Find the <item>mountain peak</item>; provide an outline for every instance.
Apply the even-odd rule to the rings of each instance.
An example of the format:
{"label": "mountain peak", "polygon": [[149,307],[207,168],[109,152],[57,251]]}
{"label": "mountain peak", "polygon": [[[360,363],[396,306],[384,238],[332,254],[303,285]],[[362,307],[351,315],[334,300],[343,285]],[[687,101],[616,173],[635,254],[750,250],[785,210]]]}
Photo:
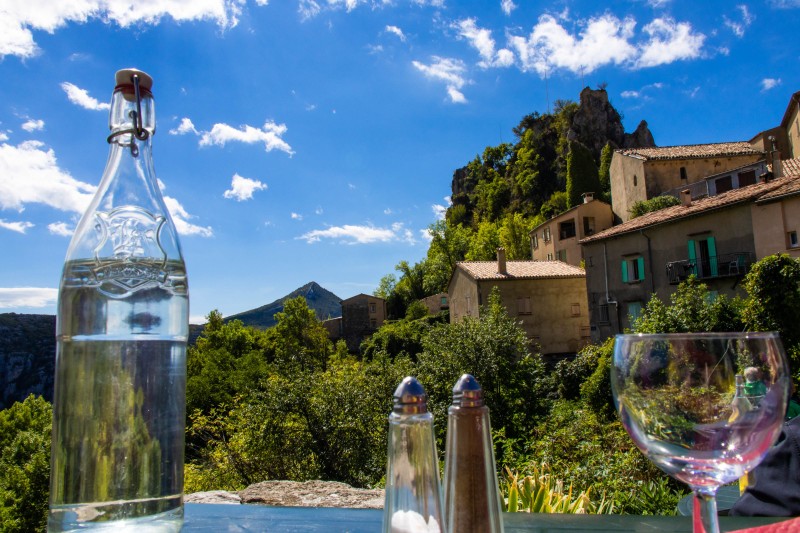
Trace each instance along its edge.
{"label": "mountain peak", "polygon": [[243,324],[261,329],[265,329],[274,326],[276,322],[274,315],[279,312],[283,311],[285,301],[300,296],[304,297],[309,308],[314,310],[319,320],[325,320],[329,318],[341,316],[341,299],[314,281],[311,281],[280,298],[266,305],[226,317],[224,321],[240,320]]}

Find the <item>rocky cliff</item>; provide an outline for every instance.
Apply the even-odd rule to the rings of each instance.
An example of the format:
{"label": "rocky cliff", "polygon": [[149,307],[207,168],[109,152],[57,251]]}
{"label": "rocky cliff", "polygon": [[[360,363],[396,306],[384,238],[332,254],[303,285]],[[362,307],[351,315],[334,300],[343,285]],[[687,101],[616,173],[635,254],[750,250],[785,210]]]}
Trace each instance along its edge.
{"label": "rocky cliff", "polygon": [[52,401],[53,391],[55,359],[55,315],[45,315],[5,313],[0,315],[0,409],[3,409],[31,394],[43,396],[47,401]]}

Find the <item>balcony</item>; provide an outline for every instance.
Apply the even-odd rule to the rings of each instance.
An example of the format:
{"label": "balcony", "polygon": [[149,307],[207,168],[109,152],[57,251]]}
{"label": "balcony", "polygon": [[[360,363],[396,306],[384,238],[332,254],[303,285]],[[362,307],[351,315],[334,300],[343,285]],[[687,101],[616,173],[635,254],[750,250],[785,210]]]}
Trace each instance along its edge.
{"label": "balcony", "polygon": [[750,252],[736,252],[727,254],[721,254],[702,259],[673,261],[666,265],[667,276],[670,284],[677,284],[693,275],[700,279],[711,279],[729,277],[741,277],[748,272],[755,260],[754,254]]}

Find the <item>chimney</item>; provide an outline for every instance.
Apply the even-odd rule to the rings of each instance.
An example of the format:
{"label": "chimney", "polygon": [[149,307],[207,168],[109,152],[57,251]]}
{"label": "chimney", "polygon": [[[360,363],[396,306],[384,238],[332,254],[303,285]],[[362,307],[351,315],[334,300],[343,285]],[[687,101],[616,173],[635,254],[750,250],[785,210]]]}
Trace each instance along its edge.
{"label": "chimney", "polygon": [[681,205],[689,207],[692,203],[691,192],[689,189],[685,189],[680,192],[680,195]]}
{"label": "chimney", "polygon": [[584,204],[591,202],[594,198],[593,197],[594,193],[592,192],[586,192],[582,194]]}
{"label": "chimney", "polygon": [[782,175],[782,165],[780,156],[780,152],[776,146],[776,140],[774,136],[769,136],[768,139],[771,143],[771,149],[770,151],[772,167],[772,173],[774,178],[780,178]]}
{"label": "chimney", "polygon": [[498,273],[502,275],[507,275],[505,249],[501,247],[497,249],[497,265]]}

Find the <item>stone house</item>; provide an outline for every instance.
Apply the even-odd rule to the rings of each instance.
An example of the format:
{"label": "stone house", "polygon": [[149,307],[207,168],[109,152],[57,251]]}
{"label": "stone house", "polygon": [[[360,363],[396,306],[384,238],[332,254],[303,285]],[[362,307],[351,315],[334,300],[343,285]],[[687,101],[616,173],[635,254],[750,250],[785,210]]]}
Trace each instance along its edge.
{"label": "stone house", "polygon": [[766,152],[777,150],[783,158],[790,159],[800,158],[800,90],[791,95],[785,112],[779,125],[775,127],[761,132],[750,140],[750,144],[754,149]]}
{"label": "stone house", "polygon": [[665,302],[679,283],[693,274],[707,284],[712,294],[741,295],[740,282],[753,263],[766,255],[779,252],[798,253],[797,233],[800,229],[800,178],[799,174],[734,189],[718,195],[693,200],[688,192],[683,195],[682,204],[646,214],[583,239],[592,340],[596,342],[628,329],[654,293]]}
{"label": "stone house", "polygon": [[437,293],[421,300],[428,310],[428,314],[435,315],[449,308],[448,293]]}
{"label": "stone house", "polygon": [[748,142],[727,142],[710,144],[646,148],[637,148],[616,150],[613,154],[610,169],[612,204],[612,210],[617,220],[623,222],[630,219],[629,211],[634,203],[650,199],[674,189],[682,189],[709,176],[715,175],[755,163],[765,158],[765,153],[755,148]]}
{"label": "stone house", "polygon": [[583,258],[579,240],[612,226],[613,222],[613,216],[610,204],[594,199],[592,193],[584,193],[584,202],[550,219],[531,230],[530,234],[532,257],[533,261],[549,261],[558,260],[579,267]]}
{"label": "stone house", "polygon": [[589,320],[587,306],[585,275],[583,269],[558,261],[506,261],[504,251],[500,248],[497,261],[466,261],[457,263],[451,278],[448,291],[451,323],[458,322],[469,316],[478,317],[482,306],[488,303],[489,296],[493,287],[498,287],[501,299],[510,316],[516,318],[530,340],[539,345],[542,354],[574,354],[589,341]]}
{"label": "stone house", "polygon": [[328,330],[329,338],[333,340],[344,339],[350,352],[354,353],[359,351],[361,342],[382,326],[386,319],[386,303],[384,299],[362,293],[342,301],[342,316],[323,321],[322,325]]}

